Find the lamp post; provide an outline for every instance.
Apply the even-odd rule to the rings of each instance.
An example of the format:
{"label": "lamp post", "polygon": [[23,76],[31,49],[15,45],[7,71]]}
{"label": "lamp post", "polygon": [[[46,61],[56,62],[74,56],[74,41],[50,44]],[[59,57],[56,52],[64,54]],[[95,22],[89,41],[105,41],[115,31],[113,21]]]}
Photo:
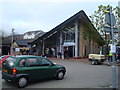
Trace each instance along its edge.
{"label": "lamp post", "polygon": [[[112,86],[114,90],[116,90],[116,71],[115,60],[115,56],[116,50],[113,50],[114,51],[110,51],[113,53],[112,58]],[[113,25],[114,27],[113,23],[112,12],[112,7],[110,7],[110,11],[111,25],[111,34],[112,44],[111,49],[113,49],[115,47],[114,36]]]}
{"label": "lamp post", "polygon": [[110,48],[110,53],[112,53],[112,86],[113,90],[116,90],[116,85],[117,87],[116,82],[116,69],[115,60],[116,46],[114,40],[114,31],[115,31],[113,27],[115,26],[116,22],[115,16],[113,15],[112,11],[112,7],[108,8],[105,12],[106,12],[105,18],[106,22],[110,27],[109,31],[110,33],[110,38],[112,41],[111,48],[110,46],[111,50]]}
{"label": "lamp post", "polygon": [[14,35],[14,28],[12,28],[12,36],[11,47],[11,54],[13,54],[13,47]]}

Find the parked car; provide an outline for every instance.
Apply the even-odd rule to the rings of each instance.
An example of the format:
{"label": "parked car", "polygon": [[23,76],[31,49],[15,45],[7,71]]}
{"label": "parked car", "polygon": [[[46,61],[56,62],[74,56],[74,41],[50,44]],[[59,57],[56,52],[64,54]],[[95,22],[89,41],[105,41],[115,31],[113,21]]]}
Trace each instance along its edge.
{"label": "parked car", "polygon": [[3,61],[7,58],[13,55],[4,55],[0,57],[0,60]]}
{"label": "parked car", "polygon": [[0,60],[1,60],[6,56],[8,55],[2,55],[4,56],[0,56]]}
{"label": "parked car", "polygon": [[105,55],[97,54],[89,54],[89,62],[90,60],[92,65],[102,64],[105,60],[105,58],[106,60]]}
{"label": "parked car", "polygon": [[9,57],[13,55],[4,55],[0,57],[0,69],[2,66],[2,62]]}
{"label": "parked car", "polygon": [[2,59],[6,56],[0,56],[0,69],[2,66]]}
{"label": "parked car", "polygon": [[23,88],[23,87],[27,86],[28,82],[34,81],[37,80],[45,79],[50,78],[54,78],[60,80],[62,80],[64,77],[66,70],[64,66],[55,64],[53,63],[49,60],[43,57],[37,56],[31,56],[19,55],[17,56],[12,56],[8,58],[3,62],[2,75],[2,79],[3,79],[8,82],[12,82],[16,84],[19,88]]}

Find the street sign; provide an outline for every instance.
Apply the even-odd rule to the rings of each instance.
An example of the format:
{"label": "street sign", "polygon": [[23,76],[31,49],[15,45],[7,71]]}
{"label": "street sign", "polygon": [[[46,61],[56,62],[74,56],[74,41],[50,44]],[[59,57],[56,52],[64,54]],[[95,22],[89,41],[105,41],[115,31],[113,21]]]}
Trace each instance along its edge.
{"label": "street sign", "polygon": [[[111,28],[109,27],[105,27],[103,28],[104,30],[105,31],[109,33],[111,32]],[[113,28],[113,33],[118,33],[119,30],[117,28]]]}
{"label": "street sign", "polygon": [[[112,13],[110,16],[110,13],[106,13],[105,15],[105,19],[106,23],[110,26],[114,26],[116,24],[116,20],[114,15]],[[112,22],[111,20],[112,18]],[[112,16],[111,17],[111,15],[112,15]]]}

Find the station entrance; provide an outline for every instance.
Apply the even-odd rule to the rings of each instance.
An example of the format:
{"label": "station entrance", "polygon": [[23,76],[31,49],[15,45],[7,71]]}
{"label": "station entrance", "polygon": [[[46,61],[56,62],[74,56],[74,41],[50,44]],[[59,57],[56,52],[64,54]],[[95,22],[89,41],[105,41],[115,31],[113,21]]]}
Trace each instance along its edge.
{"label": "station entrance", "polygon": [[[63,46],[63,51],[65,52],[66,49],[67,51],[68,57],[71,58],[75,57],[75,46]],[[64,53],[64,54],[65,54],[66,53]]]}

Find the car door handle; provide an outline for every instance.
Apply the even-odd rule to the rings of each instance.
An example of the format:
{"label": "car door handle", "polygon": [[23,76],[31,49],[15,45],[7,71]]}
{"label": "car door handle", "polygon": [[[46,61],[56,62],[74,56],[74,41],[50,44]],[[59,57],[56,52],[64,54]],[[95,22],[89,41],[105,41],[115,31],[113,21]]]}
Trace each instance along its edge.
{"label": "car door handle", "polygon": [[32,71],[30,70],[25,70],[28,71]]}

